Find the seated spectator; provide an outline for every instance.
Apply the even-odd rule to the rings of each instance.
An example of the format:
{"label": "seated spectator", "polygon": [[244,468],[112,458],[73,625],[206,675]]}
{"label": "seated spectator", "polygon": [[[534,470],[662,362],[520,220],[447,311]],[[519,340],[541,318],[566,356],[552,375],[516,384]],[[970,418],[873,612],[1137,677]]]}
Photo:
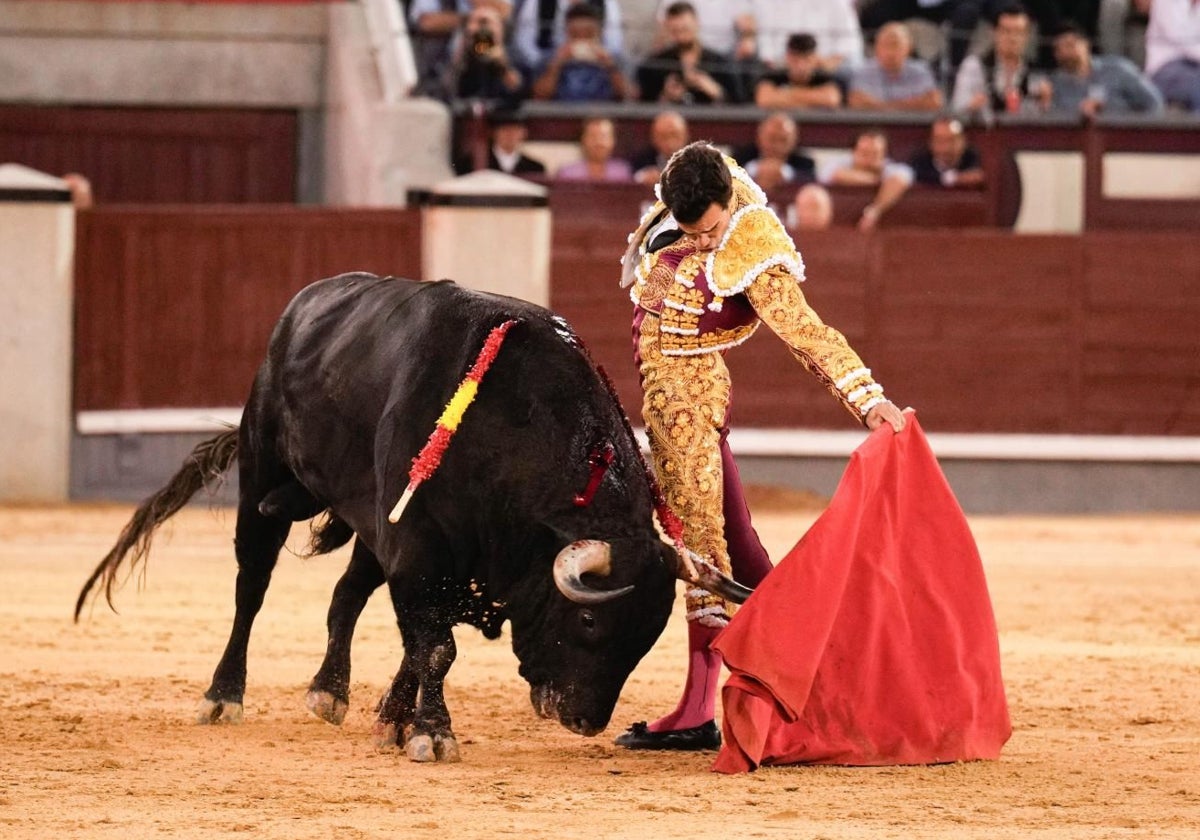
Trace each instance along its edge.
{"label": "seated spectator", "polygon": [[679,112],[671,110],[659,112],[650,123],[650,146],[631,158],[630,162],[634,172],[633,177],[637,182],[651,186],[658,183],[662,171],[670,157],[690,141],[690,132],[686,120]]}
{"label": "seated spectator", "polygon": [[936,111],[942,107],[942,95],[930,70],[924,63],[910,57],[912,49],[912,39],[907,27],[900,23],[888,23],[879,32],[875,42],[874,55],[852,74],[847,105],[858,109]]}
{"label": "seated spectator", "polygon": [[755,105],[763,109],[801,108],[812,107],[837,108],[842,104],[842,92],[834,77],[820,66],[816,38],[807,32],[790,35],[788,40],[783,70],[769,72],[760,78],[754,88]]}
{"label": "seated spectator", "polygon": [[888,142],[885,134],[877,129],[869,129],[860,133],[851,152],[832,157],[826,160],[819,171],[818,180],[825,185],[878,187],[874,198],[864,209],[857,226],[860,231],[869,231],[875,228],[886,213],[908,190],[914,179],[912,169],[905,164],[888,159]]}
{"label": "seated spectator", "polygon": [[601,43],[601,14],[592,6],[586,3],[576,3],[566,11],[566,40],[554,53],[532,85],[532,95],[534,99],[574,102],[622,101],[630,97],[630,85],[617,62]]}
{"label": "seated spectator", "polygon": [[888,24],[913,18],[920,18],[943,26],[949,29],[948,56],[951,72],[955,72],[967,54],[972,36],[984,12],[995,4],[995,0],[874,0],[869,3],[861,3],[860,20],[863,30],[881,34]]}
{"label": "seated spectator", "polygon": [[[727,56],[732,56],[748,51],[757,52],[757,39],[758,28],[754,13],[754,0],[688,0],[701,24],[699,38],[708,48]],[[665,21],[669,7],[674,4],[675,0],[658,0],[656,16],[660,27],[660,49],[671,41],[665,31]]]}
{"label": "seated spectator", "polygon": [[818,45],[817,59],[819,68],[829,74],[840,73],[846,77],[861,64],[864,58],[864,40],[853,0],[751,0],[758,31],[758,59],[770,68],[776,70],[784,68],[790,34],[800,29],[813,35]]}
{"label": "seated spectator", "polygon": [[797,192],[788,210],[786,225],[793,233],[825,230],[831,227],[833,218],[833,205],[831,195],[825,187],[817,183],[809,183],[802,186]]}
{"label": "seated spectator", "polygon": [[625,61],[622,12],[619,0],[519,0],[514,20],[513,46],[530,67],[544,67],[568,39],[566,32],[566,13],[577,5],[586,5],[600,13],[601,41],[607,53],[620,65]]}
{"label": "seated spectator", "polygon": [[1139,0],[1139,6],[1148,3],[1149,23],[1146,34],[1146,73],[1168,103],[1195,113],[1200,113],[1200,8],[1191,0]]}
{"label": "seated spectator", "polygon": [[782,112],[774,112],[758,123],[755,145],[735,152],[733,156],[764,191],[770,191],[785,184],[803,183],[813,180],[815,176],[815,166],[812,159],[797,152],[798,128],[793,118]]}
{"label": "seated spectator", "polygon": [[637,79],[642,101],[681,104],[704,104],[742,101],[741,87],[729,57],[703,46],[698,38],[700,24],[694,9],[689,2],[674,2],[667,8],[664,26],[672,45],[648,57],[637,70]]}
{"label": "seated spectator", "polygon": [[994,46],[981,57],[969,55],[963,60],[955,79],[951,106],[957,112],[974,115],[1021,111],[1027,99],[1032,98],[1044,110],[1048,107],[1050,90],[1047,85],[1029,85],[1031,76],[1026,57],[1030,39],[1030,18],[1022,5],[1014,2],[1001,9],[994,22]]}
{"label": "seated spectator", "polygon": [[[533,175],[538,176],[546,174],[546,166],[540,161],[524,154],[522,148],[528,133],[524,118],[516,110],[495,110],[489,117],[491,141],[488,154],[487,168],[513,175]],[[473,162],[468,155],[456,161],[455,169],[457,173],[464,174],[474,169]]]}
{"label": "seated spectator", "polygon": [[555,176],[559,180],[587,181],[632,182],[632,169],[627,161],[613,156],[615,145],[615,132],[613,122],[607,118],[588,118],[583,121],[580,140],[581,160],[560,167]]}
{"label": "seated spectator", "polygon": [[461,25],[476,7],[488,6],[500,15],[506,26],[511,20],[512,4],[506,0],[413,0],[407,11],[408,26],[418,77],[415,93],[442,99],[449,99],[453,92],[448,87],[448,69],[461,37]]}
{"label": "seated spectator", "polygon": [[931,124],[927,148],[917,152],[909,162],[917,183],[948,188],[978,188],[984,183],[984,172],[978,151],[968,144],[962,123],[953,117],[941,116]]}
{"label": "seated spectator", "polygon": [[1053,112],[1082,115],[1085,119],[1093,118],[1102,110],[1108,113],[1138,112],[1153,113],[1161,111],[1163,104],[1161,95],[1156,88],[1144,79],[1129,60],[1119,56],[1092,56],[1089,39],[1078,25],[1067,20],[1054,37],[1054,52],[1058,68],[1049,76],[1052,90],[1050,108]]}
{"label": "seated spectator", "polygon": [[492,5],[480,4],[468,16],[463,26],[462,37],[458,39],[454,57],[448,69],[450,74],[446,87],[454,98],[476,98],[501,101],[511,104],[518,102],[526,96],[530,72],[505,44],[505,24],[500,14]]}

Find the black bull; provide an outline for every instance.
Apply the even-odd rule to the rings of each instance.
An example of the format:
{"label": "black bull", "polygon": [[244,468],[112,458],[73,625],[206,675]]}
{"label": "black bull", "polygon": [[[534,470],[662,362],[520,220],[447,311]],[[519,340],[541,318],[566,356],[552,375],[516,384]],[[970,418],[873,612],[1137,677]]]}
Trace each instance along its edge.
{"label": "black bull", "polygon": [[[509,620],[513,645],[536,712],[588,736],[606,727],[625,679],[664,629],[683,564],[654,528],[655,490],[614,393],[563,320],[530,303],[471,291],[449,282],[425,283],[350,273],[314,283],[295,297],[276,326],[238,427],[200,445],[168,485],[141,505],[80,593],[75,618],[100,583],[110,605],[119,567],[145,562],[154,530],[237,458],[240,484],[236,529],[236,610],[231,635],[200,709],[199,722],[241,719],[249,638],[279,553],[293,522],[328,513],[313,535],[313,553],[326,553],[356,538],[348,568],[335,587],[328,615],[329,648],[307,696],[310,709],[330,722],[340,722],[348,705],[351,637],[358,617],[371,593],[386,580],[402,637],[405,657],[380,705],[375,737],[381,744],[402,743],[413,760],[456,759],[458,752],[443,695],[443,680],[456,655],[451,627],[467,622],[494,639]],[[408,483],[409,469],[492,327],[515,320],[437,469],[418,489],[397,525],[386,518]],[[741,600],[731,580],[700,584]],[[613,455],[597,486],[597,452]]]}

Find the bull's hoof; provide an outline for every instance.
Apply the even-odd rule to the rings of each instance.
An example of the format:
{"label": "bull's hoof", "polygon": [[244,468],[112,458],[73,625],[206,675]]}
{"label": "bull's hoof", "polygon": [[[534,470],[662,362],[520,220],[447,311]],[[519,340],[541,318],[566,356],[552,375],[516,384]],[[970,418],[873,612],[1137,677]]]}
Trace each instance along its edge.
{"label": "bull's hoof", "polygon": [[398,727],[394,724],[380,721],[376,721],[372,728],[371,738],[373,746],[379,751],[388,751],[397,747],[400,742],[400,735]]}
{"label": "bull's hoof", "polygon": [[240,724],[243,720],[243,707],[241,703],[237,703],[225,701],[215,701],[204,698],[199,705],[195,719],[197,724],[201,725],[220,724]]}
{"label": "bull's hoof", "polygon": [[405,743],[405,750],[409,759],[415,762],[432,762],[437,760],[433,739],[430,735],[419,734],[412,737]]}
{"label": "bull's hoof", "polygon": [[316,716],[334,725],[341,725],[345,718],[349,704],[334,697],[330,692],[311,690],[306,695],[306,707]]}
{"label": "bull's hoof", "polygon": [[432,762],[456,763],[461,761],[461,754],[456,739],[452,736],[433,736],[422,734],[410,736],[405,743],[405,752],[410,760],[423,763]]}
{"label": "bull's hoof", "polygon": [[434,745],[435,755],[439,761],[449,763],[461,762],[461,754],[456,740],[452,737],[446,737],[444,738],[435,738]]}

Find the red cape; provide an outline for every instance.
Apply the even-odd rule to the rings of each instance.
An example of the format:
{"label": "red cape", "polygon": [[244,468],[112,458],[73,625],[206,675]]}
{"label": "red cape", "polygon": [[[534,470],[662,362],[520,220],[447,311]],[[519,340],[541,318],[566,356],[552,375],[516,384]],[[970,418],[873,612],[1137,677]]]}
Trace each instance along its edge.
{"label": "red cape", "polygon": [[870,765],[919,764],[996,758],[1012,731],[1001,676],[997,631],[979,553],[962,512],[912,413],[900,435],[885,427],[876,431],[855,451],[827,510],[755,591],[714,643],[732,674],[722,689],[723,744],[713,769],[729,773],[752,770],[759,765],[802,764]]}

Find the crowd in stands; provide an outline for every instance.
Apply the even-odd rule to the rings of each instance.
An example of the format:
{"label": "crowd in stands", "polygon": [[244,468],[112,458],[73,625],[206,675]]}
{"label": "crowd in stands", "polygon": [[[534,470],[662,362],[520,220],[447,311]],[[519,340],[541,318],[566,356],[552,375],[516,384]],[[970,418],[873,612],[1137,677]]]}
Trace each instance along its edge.
{"label": "crowd in stands", "polygon": [[1014,110],[1062,112],[1086,117],[1101,110],[1157,114],[1165,108],[1200,112],[1200,13],[1194,0],[734,0],[406,0],[405,5],[421,78],[416,92],[449,100],[479,98],[513,105],[527,99],[573,102],[643,101],[674,105],[755,104],[759,107],[939,111],[949,105],[963,116]]}
{"label": "crowd in stands", "polygon": [[[871,231],[914,184],[936,189],[969,190],[984,186],[984,166],[966,134],[1000,113],[1072,115],[1083,122],[1101,113],[1162,114],[1166,108],[1200,113],[1200,2],[1186,0],[669,0],[410,0],[408,14],[423,72],[418,92],[450,100],[487,99],[493,114],[489,167],[561,180],[655,183],[667,159],[691,138],[681,107],[713,104],[748,105],[767,111],[748,145],[728,151],[767,192],[790,187],[795,199],[784,211],[793,230],[813,230],[828,224],[829,188],[856,186],[874,191],[856,226]],[[650,128],[650,145],[627,160],[617,157],[613,122],[600,116],[581,120],[577,159],[554,170],[524,154],[520,106],[526,99],[602,103],[640,101],[662,105]],[[864,130],[850,147],[817,163],[801,147],[797,117],[809,109],[928,113],[930,122],[928,145],[909,160],[892,160],[883,130]],[[918,44],[933,31],[934,44]],[[1145,35],[1128,38],[1141,25]]]}

